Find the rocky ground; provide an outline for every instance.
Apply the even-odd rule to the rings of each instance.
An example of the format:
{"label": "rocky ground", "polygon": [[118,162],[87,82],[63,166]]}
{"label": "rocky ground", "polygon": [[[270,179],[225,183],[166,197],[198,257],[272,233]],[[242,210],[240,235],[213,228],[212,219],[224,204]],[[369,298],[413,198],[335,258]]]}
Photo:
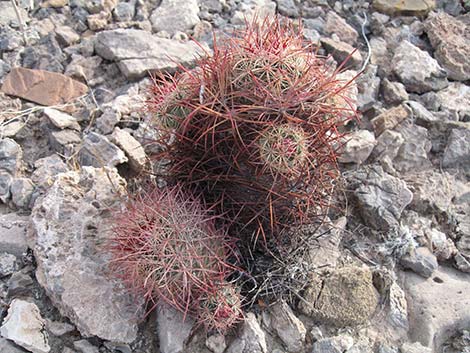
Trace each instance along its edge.
{"label": "rocky ground", "polygon": [[[4,353],[30,352],[39,353],[151,352],[172,353],[284,353],[291,352],[326,353],[470,353],[470,38],[469,2],[454,0],[428,1],[228,0],[75,0],[19,1],[20,22],[10,0],[0,3],[0,169],[0,351]],[[239,327],[226,337],[193,329],[191,319],[185,320],[164,305],[142,320],[142,304],[131,300],[121,284],[107,275],[104,245],[109,234],[109,208],[121,202],[128,181],[148,167],[148,153],[155,150],[143,105],[149,70],[174,70],[178,63],[189,65],[211,45],[212,32],[227,33],[254,13],[280,15],[303,21],[306,39],[322,43],[320,53],[331,54],[339,63],[357,47],[348,65],[349,76],[365,68],[357,83],[357,98],[361,121],[354,125],[341,162],[344,178],[339,193],[346,210],[331,221],[332,227],[319,240],[309,259],[319,270],[312,274],[303,297],[295,305],[266,303],[252,307]],[[202,48],[188,38],[199,40]]]}

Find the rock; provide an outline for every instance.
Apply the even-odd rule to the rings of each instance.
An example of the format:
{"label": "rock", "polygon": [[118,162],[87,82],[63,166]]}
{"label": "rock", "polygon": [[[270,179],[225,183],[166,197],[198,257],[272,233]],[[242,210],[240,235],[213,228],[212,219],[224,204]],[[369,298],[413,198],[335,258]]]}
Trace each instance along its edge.
{"label": "rock", "polygon": [[432,349],[430,348],[423,347],[419,342],[411,343],[407,342],[402,345],[400,349],[400,353],[433,353]]}
{"label": "rock", "polygon": [[122,22],[131,21],[133,18],[135,14],[135,6],[134,2],[129,3],[125,2],[119,2],[115,8],[114,7],[113,13],[114,19],[118,22]]}
{"label": "rock", "polygon": [[94,77],[96,76],[96,72],[101,66],[103,60],[100,56],[95,56],[85,57],[80,55],[76,55],[72,54],[72,60],[67,66],[65,71],[65,75],[82,80],[86,81],[90,84],[94,83]]}
{"label": "rock", "polygon": [[423,127],[412,124],[410,121],[405,121],[400,127],[396,129],[404,139],[393,162],[395,169],[401,172],[407,172],[415,170],[423,170],[431,168],[432,164],[428,158],[428,154],[430,151],[432,146],[427,129]]}
{"label": "rock", "polygon": [[400,123],[406,119],[410,118],[412,115],[412,110],[405,105],[400,105],[400,106],[392,108],[382,113],[376,117],[371,120],[375,132],[375,136],[380,136],[385,130],[394,128]]}
{"label": "rock", "polygon": [[442,162],[442,166],[445,168],[455,168],[462,167],[465,171],[470,171],[470,129],[452,129],[449,137],[447,145],[444,151]]}
{"label": "rock", "polygon": [[198,16],[199,11],[198,0],[163,0],[159,6],[154,10],[150,18],[152,25],[153,32],[158,32],[163,30],[169,33],[171,36],[179,31],[184,32],[193,28],[200,20]]}
{"label": "rock", "polygon": [[26,232],[29,220],[29,217],[25,216],[21,216],[15,213],[9,213],[0,215],[0,251],[12,254],[21,258],[28,248],[26,236]]}
{"label": "rock", "polygon": [[338,63],[342,63],[348,60],[346,66],[359,67],[362,63],[362,57],[361,53],[349,44],[344,42],[338,41],[328,38],[321,38],[321,43],[328,53],[330,53],[333,57]]}
{"label": "rock", "polygon": [[277,9],[279,13],[285,16],[290,17],[295,17],[293,18],[299,17],[300,13],[298,8],[294,0],[276,0],[277,4]]}
{"label": "rock", "polygon": [[427,235],[431,241],[432,249],[433,253],[439,261],[443,261],[448,260],[453,257],[457,253],[457,249],[454,244],[452,240],[447,238],[446,234],[432,227],[427,233]]}
{"label": "rock", "polygon": [[105,107],[104,110],[103,114],[98,117],[96,123],[97,126],[100,131],[104,134],[108,134],[112,133],[116,124],[118,124],[121,119],[121,113],[113,108],[109,107]]}
{"label": "rock", "polygon": [[42,188],[46,189],[53,184],[55,176],[59,174],[67,171],[67,167],[60,157],[56,154],[43,158],[37,160],[34,165],[36,168],[31,177],[33,183]]}
{"label": "rock", "polygon": [[346,352],[353,346],[354,342],[353,338],[348,335],[338,335],[340,336],[329,337],[318,341],[314,343],[312,349],[312,353],[341,353]]}
{"label": "rock", "polygon": [[425,278],[429,278],[438,267],[438,263],[436,258],[427,247],[419,247],[419,248],[413,249],[411,253],[407,254],[400,259],[400,263],[407,269],[411,269],[411,270]]}
{"label": "rock", "polygon": [[241,327],[238,335],[231,344],[225,353],[266,353],[268,352],[267,348],[266,337],[264,332],[261,328],[257,320],[255,315],[252,313],[247,313],[244,321]]}
{"label": "rock", "polygon": [[276,3],[271,0],[245,0],[240,3],[233,15],[230,21],[233,25],[244,25],[246,21],[250,22],[255,18],[263,18],[275,15],[276,9]]}
{"label": "rock", "polygon": [[8,294],[7,292],[9,298],[14,298],[20,296],[31,296],[31,288],[34,283],[30,275],[19,271],[12,274],[7,283],[8,289]]}
{"label": "rock", "polygon": [[157,332],[160,346],[159,346],[161,353],[184,353],[184,349],[186,341],[188,338],[194,325],[194,320],[189,317],[184,318],[184,314],[165,304],[158,305],[157,318]]}
{"label": "rock", "polygon": [[402,180],[385,173],[381,167],[372,166],[360,172],[355,176],[361,181],[359,186],[354,193],[358,201],[359,210],[366,223],[375,229],[380,230],[387,231],[397,226],[402,212],[406,206],[410,204],[413,198],[413,194],[407,187],[406,183]]}
{"label": "rock", "polygon": [[22,166],[22,162],[23,152],[19,144],[16,143],[13,139],[9,138],[0,139],[0,170],[8,173],[14,176],[21,170]]}
{"label": "rock", "polygon": [[85,353],[99,353],[99,349],[86,340],[79,340],[73,342],[74,347],[80,352]]}
{"label": "rock", "polygon": [[81,130],[80,126],[77,119],[68,114],[62,112],[51,108],[45,108],[43,111],[46,116],[48,117],[52,124],[60,129],[64,129],[68,128],[79,131]]}
{"label": "rock", "polygon": [[7,340],[3,338],[0,337],[0,352],[5,353],[25,353],[25,351],[17,346],[16,346],[12,344]]}
{"label": "rock", "polygon": [[21,121],[12,121],[4,125],[0,126],[0,136],[5,137],[12,137],[16,136],[24,127],[25,125],[26,124]]}
{"label": "rock", "polygon": [[27,178],[14,178],[10,186],[10,190],[12,197],[12,201],[15,206],[19,208],[28,209],[30,204],[35,187],[31,179]]}
{"label": "rock", "polygon": [[76,130],[64,129],[66,130],[52,131],[50,132],[49,141],[50,144],[53,149],[61,154],[66,154],[71,155],[74,151],[74,146],[78,145],[82,143],[82,139],[80,134]]}
{"label": "rock", "polygon": [[11,184],[13,179],[11,175],[5,172],[1,171],[0,172],[0,200],[4,203],[8,203],[8,201],[11,195],[10,190]]}
{"label": "rock", "polygon": [[358,35],[357,31],[352,27],[341,17],[333,11],[329,11],[326,17],[326,21],[324,31],[327,34],[331,34],[335,33],[341,41],[353,45],[357,42]]}
{"label": "rock", "polygon": [[428,53],[415,46],[405,39],[397,48],[393,57],[392,62],[393,71],[410,92],[423,93],[433,90],[436,91],[447,87],[448,83],[445,70],[441,68],[436,60],[431,57]]}
{"label": "rock", "polygon": [[116,6],[118,2],[118,0],[93,0],[89,1],[86,1],[84,5],[86,9],[89,13],[96,14],[103,11],[107,12],[111,12]]}
{"label": "rock", "polygon": [[339,162],[344,163],[351,163],[362,164],[369,156],[376,145],[376,141],[373,133],[372,133],[367,130],[359,130],[350,134],[346,137],[347,141],[344,146],[338,159]]}
{"label": "rock", "polygon": [[33,102],[39,104],[47,106],[60,105],[71,102],[77,98],[86,94],[88,90],[87,86],[62,74],[40,70],[33,70],[18,67],[12,69],[5,79],[2,87],[2,91],[7,94],[19,97]]}
{"label": "rock", "polygon": [[294,314],[288,304],[284,301],[280,301],[272,306],[270,310],[272,317],[272,326],[275,331],[284,344],[288,352],[298,352],[302,350],[306,335],[306,330],[302,322]]}
{"label": "rock", "polygon": [[111,256],[103,251],[101,246],[108,241],[110,234],[110,226],[106,220],[109,215],[108,209],[120,201],[125,192],[125,181],[120,177],[115,169],[82,167],[80,171],[67,172],[57,175],[50,189],[36,200],[31,216],[31,232],[30,241],[37,263],[36,278],[58,310],[73,323],[84,337],[97,336],[102,339],[116,342],[129,343],[136,339],[139,304],[132,300],[120,281],[108,277],[106,266]]}
{"label": "rock", "polygon": [[398,82],[392,82],[385,78],[382,82],[382,91],[384,100],[387,104],[394,105],[399,104],[409,99],[409,96],[403,84]]}
{"label": "rock", "polygon": [[466,294],[470,292],[470,274],[463,274],[453,269],[444,267],[440,267],[434,274],[432,278],[425,280],[421,277],[411,272],[402,273],[404,284],[404,289],[407,294],[410,323],[409,339],[413,342],[420,342],[424,347],[431,348],[432,352],[440,351],[443,343],[453,334],[459,330],[465,329],[470,326],[470,297]]}
{"label": "rock", "polygon": [[[8,26],[13,25],[17,28],[19,25],[17,16],[14,8],[11,2],[8,2],[0,1],[0,25]],[[20,11],[21,16],[24,21],[28,20],[28,14],[23,8],[19,7],[18,6],[19,13]]]}
{"label": "rock", "polygon": [[47,334],[44,330],[44,321],[36,304],[25,301],[24,300],[14,299],[11,303],[9,308],[7,317],[4,320],[0,330],[2,336],[15,342],[15,343],[33,353],[48,353],[50,350]]}
{"label": "rock", "polygon": [[0,59],[0,80],[10,71],[11,67],[9,64],[4,61],[5,60]]}
{"label": "rock", "polygon": [[370,109],[377,101],[379,91],[380,83],[380,78],[375,75],[377,75],[378,67],[375,65],[369,64],[363,74],[358,76],[357,81],[358,91],[357,104],[360,111],[364,112]]}
{"label": "rock", "polygon": [[225,337],[223,335],[219,334],[214,334],[216,335],[212,335],[207,338],[205,343],[207,348],[213,352],[214,353],[222,353],[225,351],[226,347]]}
{"label": "rock", "polygon": [[60,45],[64,46],[64,47],[72,45],[80,41],[80,37],[71,27],[67,26],[58,26],[60,27],[56,27],[55,31],[57,40],[58,41]]}
{"label": "rock", "polygon": [[372,158],[382,164],[387,163],[391,165],[393,161],[397,155],[400,148],[405,141],[402,135],[398,132],[391,130],[386,130],[376,139],[376,145],[374,149],[371,154]]}
{"label": "rock", "polygon": [[62,336],[75,330],[75,326],[72,325],[68,323],[48,320],[46,318],[46,327],[49,332],[55,336],[58,337]]}
{"label": "rock", "polygon": [[149,72],[175,70],[178,64],[187,65],[191,65],[194,61],[196,57],[204,55],[203,51],[197,44],[192,41],[184,43],[163,38],[160,38],[142,30],[128,29],[119,29],[110,31],[104,31],[97,34],[97,38],[95,44],[95,52],[106,60],[116,61],[121,71],[126,77],[131,79],[143,77]]}
{"label": "rock", "polygon": [[16,256],[13,255],[8,253],[0,253],[0,276],[2,277],[10,275],[15,272],[18,268],[17,260]]}
{"label": "rock", "polygon": [[116,127],[111,137],[113,142],[122,149],[127,156],[128,157],[131,168],[138,172],[143,170],[147,162],[147,157],[145,152],[141,144],[131,135],[126,131]]}
{"label": "rock", "polygon": [[111,143],[107,137],[90,131],[84,138],[82,147],[79,153],[81,164],[85,166],[93,166],[97,167],[108,166],[115,166],[128,161],[128,159],[122,150],[112,143]]}
{"label": "rock", "polygon": [[335,326],[348,326],[361,324],[366,322],[374,312],[378,303],[378,294],[373,285],[372,278],[372,273],[368,268],[350,267],[344,267],[333,272],[328,276],[321,278],[312,274],[312,281],[304,292],[303,296],[306,301],[300,301],[299,306],[300,311],[316,320]]}
{"label": "rock", "polygon": [[436,103],[439,107],[439,109],[443,111],[452,115],[453,120],[470,121],[470,87],[462,83],[458,82],[451,82],[448,87],[436,93],[435,97],[436,99]]}
{"label": "rock", "polygon": [[467,55],[470,51],[470,34],[468,24],[458,19],[443,12],[440,12],[430,15],[425,25],[426,31],[431,44],[435,50],[435,56],[440,65],[447,71],[448,77],[454,80],[465,81],[470,79],[470,60]]}
{"label": "rock", "polygon": [[110,13],[105,11],[101,11],[100,13],[89,15],[87,18],[87,22],[89,29],[96,32],[105,29],[107,25],[109,20],[111,19],[111,15]]}
{"label": "rock", "polygon": [[423,17],[425,16],[436,7],[436,0],[373,0],[373,7],[379,11],[383,12],[389,15],[404,16],[418,16]]}

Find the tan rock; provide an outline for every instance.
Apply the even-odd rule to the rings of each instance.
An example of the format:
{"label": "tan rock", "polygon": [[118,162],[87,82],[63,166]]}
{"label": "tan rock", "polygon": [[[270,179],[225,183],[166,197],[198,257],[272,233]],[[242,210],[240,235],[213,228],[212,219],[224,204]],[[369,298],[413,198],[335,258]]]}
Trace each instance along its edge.
{"label": "tan rock", "polygon": [[333,11],[328,12],[324,31],[328,34],[336,33],[341,41],[352,44],[356,43],[358,36],[357,31],[351,26],[341,17]]}
{"label": "tan rock", "polygon": [[392,15],[415,16],[425,16],[436,7],[436,0],[373,0],[373,7],[378,10],[387,14]]}
{"label": "tan rock", "polygon": [[137,171],[141,171],[145,166],[147,162],[147,157],[143,147],[135,138],[126,131],[116,127],[112,135],[112,141],[123,150],[129,159],[129,163],[132,168]]}
{"label": "tan rock", "polygon": [[401,104],[400,106],[392,108],[388,110],[374,118],[371,122],[373,126],[375,134],[377,137],[383,133],[386,129],[392,129],[405,119],[411,117],[411,110],[407,107]]}
{"label": "tan rock", "polygon": [[321,41],[322,46],[330,53],[337,62],[341,63],[347,60],[347,66],[359,67],[362,62],[362,57],[361,53],[348,43],[340,41],[336,41],[332,39],[328,38],[322,38]]}
{"label": "tan rock", "polygon": [[22,98],[39,104],[48,106],[57,105],[68,103],[76,98],[85,94],[88,90],[87,86],[62,74],[40,70],[35,70],[23,68],[14,68],[6,77],[3,84],[2,89],[4,93]]}

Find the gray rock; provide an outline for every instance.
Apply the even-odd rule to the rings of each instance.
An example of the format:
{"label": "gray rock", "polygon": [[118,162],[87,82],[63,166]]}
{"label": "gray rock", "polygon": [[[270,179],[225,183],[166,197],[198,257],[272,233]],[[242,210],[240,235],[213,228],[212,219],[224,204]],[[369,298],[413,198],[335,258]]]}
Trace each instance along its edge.
{"label": "gray rock", "polygon": [[88,0],[90,1],[85,1],[83,5],[88,12],[92,14],[96,14],[103,11],[107,12],[111,12],[114,9],[118,2],[117,0]]}
{"label": "gray rock", "polygon": [[[333,57],[338,63],[343,63],[347,58],[348,60],[346,66],[359,67],[362,63],[363,58],[360,52],[356,50],[348,43],[343,42],[334,40],[329,38],[321,38],[321,43],[328,53],[330,53]],[[352,53],[351,57],[348,56]]]}
{"label": "gray rock", "polygon": [[123,151],[114,144],[110,142],[108,138],[102,135],[90,131],[84,138],[82,147],[79,153],[81,164],[85,166],[92,166],[96,167],[109,166],[115,166],[119,164],[127,162],[128,160]]}
{"label": "gray rock", "polygon": [[7,203],[11,195],[10,191],[11,185],[13,179],[12,176],[8,173],[1,171],[0,172],[0,199],[3,203]]}
{"label": "gray rock", "polygon": [[127,78],[131,79],[143,77],[150,72],[162,70],[167,71],[176,69],[178,64],[191,65],[197,57],[205,55],[203,50],[196,44],[192,40],[185,43],[157,37],[143,30],[127,29],[119,29],[110,31],[104,31],[97,34],[97,38],[95,44],[95,52],[106,60],[116,61],[121,71]]}
{"label": "gray rock", "polygon": [[369,268],[351,267],[344,267],[333,272],[323,278],[312,274],[310,283],[304,292],[303,296],[305,300],[299,302],[299,307],[300,311],[318,321],[339,327],[361,324],[367,322],[375,310],[378,304],[378,294],[373,284],[372,277],[372,273]]}
{"label": "gray rock", "polygon": [[56,154],[43,158],[37,160],[34,165],[35,166],[35,170],[32,175],[31,178],[34,184],[41,188],[46,189],[54,183],[54,178],[56,175],[67,171],[67,167],[60,157]]}
{"label": "gray rock", "polygon": [[23,153],[21,147],[12,139],[8,138],[0,139],[0,170],[5,171],[14,176],[18,173],[21,168],[22,164],[22,159]]}
{"label": "gray rock", "polygon": [[375,65],[370,64],[367,68],[363,74],[358,77],[357,81],[358,91],[357,104],[360,111],[366,111],[370,109],[377,101],[379,91],[380,83],[380,78],[376,76],[378,69],[379,68]]}
{"label": "gray rock", "polygon": [[129,343],[136,338],[139,306],[129,295],[122,283],[109,277],[106,266],[111,256],[101,250],[102,244],[107,242],[111,234],[107,218],[109,214],[108,209],[117,203],[125,192],[125,181],[120,177],[115,169],[82,167],[80,171],[70,172],[57,175],[53,184],[45,194],[37,199],[31,215],[31,243],[37,263],[36,278],[63,316],[68,317],[81,333],[83,337],[96,336],[109,341]]}
{"label": "gray rock", "polygon": [[98,84],[100,80],[103,80],[103,77],[95,78],[99,75],[99,69],[103,60],[100,56],[92,56],[86,57],[76,54],[72,54],[72,60],[67,66],[64,74],[73,78],[83,80],[87,82],[91,85]]}
{"label": "gray rock", "polygon": [[438,267],[438,263],[436,257],[428,248],[424,247],[418,247],[420,248],[412,249],[411,253],[407,254],[400,259],[400,263],[406,268],[411,270],[425,278],[429,278]]}
{"label": "gray rock", "polygon": [[9,213],[0,215],[0,251],[12,254],[18,257],[22,257],[27,250],[28,246],[27,242],[26,233],[29,220],[29,217],[25,216],[21,216],[15,213]]}
{"label": "gray rock", "polygon": [[80,352],[83,353],[99,353],[99,349],[86,340],[79,340],[73,342],[74,347]]}
{"label": "gray rock", "polygon": [[400,127],[395,130],[400,133],[404,140],[400,147],[396,156],[393,161],[393,165],[399,172],[407,172],[415,170],[425,170],[431,168],[432,164],[428,158],[428,154],[430,151],[432,146],[427,129],[423,127],[415,125],[410,122],[404,122]]}
{"label": "gray rock", "polygon": [[5,353],[25,353],[25,351],[17,346],[14,345],[4,338],[0,337],[0,352]]}
{"label": "gray rock", "polygon": [[468,54],[470,51],[470,34],[468,22],[462,21],[455,17],[449,15],[443,12],[441,12],[430,15],[425,25],[427,34],[435,51],[435,57],[442,67],[447,71],[448,77],[454,80],[465,81],[470,79],[470,61]]}
{"label": "gray rock", "polygon": [[295,0],[276,0],[277,4],[277,9],[279,13],[285,16],[290,17],[296,17],[300,16],[299,9],[294,1]]}
{"label": "gray rock", "polygon": [[324,31],[327,34],[331,34],[335,33],[341,41],[354,45],[357,41],[358,35],[357,31],[351,26],[341,17],[333,11],[329,11],[326,17],[326,21]]}
{"label": "gray rock", "polygon": [[255,315],[252,313],[246,313],[245,319],[238,335],[228,348],[226,353],[268,353],[265,332],[261,328],[257,320]]}
{"label": "gray rock", "polygon": [[184,318],[184,315],[173,308],[165,304],[158,305],[157,320],[157,332],[160,346],[159,346],[161,353],[184,353],[185,344],[191,332],[191,330],[194,325],[194,320],[189,317]]}
{"label": "gray rock", "polygon": [[431,242],[433,253],[439,261],[443,261],[448,260],[454,256],[457,252],[457,249],[455,245],[452,240],[447,238],[446,234],[442,232],[435,228],[430,228],[426,233]]}
{"label": "gray rock", "polygon": [[226,348],[226,344],[225,337],[221,334],[215,334],[213,335],[212,335],[207,338],[205,343],[207,348],[213,352],[214,353],[222,353],[224,352]]}
{"label": "gray rock", "polygon": [[258,16],[258,18],[262,18],[274,15],[276,10],[276,3],[271,0],[245,0],[240,2],[231,19],[230,18],[230,22],[235,25],[244,25],[245,21],[249,21],[253,20],[254,16]]}
{"label": "gray rock", "polygon": [[306,330],[302,322],[297,318],[288,304],[284,301],[280,301],[272,306],[270,310],[272,317],[272,326],[275,331],[284,344],[288,352],[299,352],[303,348],[306,335]]}
{"label": "gray rock", "polygon": [[398,82],[392,82],[385,78],[382,82],[382,90],[384,101],[389,104],[394,105],[399,104],[409,99],[409,96],[403,84]]}
{"label": "gray rock", "polygon": [[376,139],[376,145],[374,149],[371,154],[373,159],[383,164],[383,162],[387,162],[391,164],[397,155],[400,148],[405,141],[402,135],[398,132],[391,130],[386,130]]}
{"label": "gray rock", "polygon": [[49,142],[52,148],[59,153],[64,154],[69,154],[73,151],[75,146],[79,145],[82,141],[81,134],[74,130],[67,129],[63,130],[55,131],[50,131]]}
{"label": "gray rock", "polygon": [[424,93],[432,90],[436,91],[447,87],[448,83],[445,70],[441,68],[436,60],[431,57],[428,53],[415,46],[406,40],[404,40],[395,51],[392,61],[393,70],[400,80],[406,87],[408,91],[419,93]]}
{"label": "gray rock", "polygon": [[0,80],[10,71],[11,67],[8,63],[1,59],[0,60]]}
{"label": "gray rock", "polygon": [[1,126],[0,129],[0,136],[7,137],[13,137],[17,135],[24,127],[25,123],[21,121],[11,121],[6,124]]}
{"label": "gray rock", "polygon": [[330,337],[320,340],[314,343],[312,349],[312,353],[341,353],[345,352],[353,346],[354,342],[353,338],[351,336],[343,334],[338,336]]}
{"label": "gray rock", "polygon": [[150,18],[152,24],[152,28],[154,32],[164,31],[168,32],[171,36],[177,32],[180,31],[184,32],[193,28],[200,20],[198,16],[199,11],[198,0],[163,0],[161,4],[154,10]]}
{"label": "gray rock", "polygon": [[374,128],[375,136],[380,136],[385,130],[394,128],[400,123],[405,120],[409,119],[412,115],[412,110],[407,106],[403,104],[402,105],[389,109],[372,119],[371,122]]}
{"label": "gray rock", "polygon": [[53,125],[60,129],[65,129],[69,128],[75,130],[80,131],[81,129],[77,119],[66,113],[47,107],[43,111],[45,115],[49,118]]}
{"label": "gray rock", "polygon": [[32,198],[34,190],[35,190],[35,186],[32,181],[28,178],[14,178],[10,186],[11,197],[14,205],[19,208],[28,209],[30,206],[30,202]]}
{"label": "gray rock", "polygon": [[424,17],[437,6],[435,0],[428,1],[424,0],[373,0],[373,7],[378,10],[390,15],[417,16]]}
{"label": "gray rock", "polygon": [[446,148],[445,148],[443,157],[442,164],[444,168],[453,168],[462,167],[465,171],[470,171],[470,129],[452,129],[450,134]]}
{"label": "gray rock", "polygon": [[113,142],[123,150],[128,157],[131,168],[138,172],[143,170],[147,162],[147,157],[145,152],[141,144],[131,135],[126,131],[116,127],[111,137]]}
{"label": "gray rock", "polygon": [[[17,16],[14,8],[11,2],[7,2],[1,1],[0,4],[0,25],[10,26],[11,24],[12,26],[18,28],[19,25]],[[26,21],[29,19],[28,14],[23,8],[19,7],[18,8],[20,12],[20,13],[23,20]]]}
{"label": "gray rock", "polygon": [[60,27],[56,27],[55,31],[57,40],[62,46],[69,46],[74,44],[80,41],[80,37],[71,27],[67,26],[58,26]]}
{"label": "gray rock", "polygon": [[96,121],[96,125],[100,131],[104,134],[108,134],[112,133],[116,124],[118,124],[121,119],[121,113],[113,108],[109,107],[105,107],[104,110],[103,114],[98,117]]}
{"label": "gray rock", "polygon": [[376,229],[387,231],[397,226],[401,214],[405,207],[411,203],[413,195],[404,181],[385,173],[381,167],[370,167],[361,172],[357,175],[358,179],[362,181],[360,186],[355,191],[355,195],[358,201],[360,209],[359,210],[367,224]]}
{"label": "gray rock", "polygon": [[427,126],[431,124],[429,123],[432,123],[440,121],[439,117],[436,116],[424,107],[421,103],[414,101],[407,101],[406,103],[412,110],[417,123],[426,125]]}
{"label": "gray rock", "polygon": [[427,348],[422,346],[419,342],[411,343],[407,342],[402,345],[400,349],[400,353],[431,353],[434,351],[430,348]]}
{"label": "gray rock", "polygon": [[454,269],[441,266],[434,274],[432,279],[423,280],[423,278],[411,272],[402,273],[403,277],[405,293],[407,294],[410,324],[409,338],[411,342],[420,342],[425,348],[430,348],[432,352],[436,352],[440,350],[444,342],[454,333],[467,328],[470,326],[470,297],[466,294],[470,292],[470,275],[461,273]]}
{"label": "gray rock", "polygon": [[119,22],[123,22],[130,21],[132,20],[135,14],[135,3],[133,2],[119,2],[115,8],[114,7],[113,13],[114,19]]}
{"label": "gray rock", "polygon": [[34,283],[30,275],[29,275],[20,271],[12,274],[12,275],[9,279],[7,284],[8,288],[8,294],[7,292],[9,298],[14,298],[20,296],[31,296],[31,288]]}
{"label": "gray rock", "polygon": [[49,332],[55,336],[58,337],[62,336],[75,330],[75,326],[72,325],[68,323],[48,320],[46,318],[46,327]]}
{"label": "gray rock", "polygon": [[33,353],[47,353],[50,351],[50,347],[48,343],[48,336],[44,329],[44,321],[36,304],[25,301],[24,300],[14,299],[11,303],[9,308],[7,317],[4,320],[0,330],[2,336],[15,342],[15,343]]}
{"label": "gray rock", "polygon": [[18,268],[17,260],[16,256],[13,255],[8,253],[0,253],[0,276],[2,277],[10,275],[15,272]]}
{"label": "gray rock", "polygon": [[470,121],[470,87],[462,83],[458,82],[451,82],[448,87],[436,93],[435,97],[436,101],[435,103],[439,108],[440,110],[451,114],[453,119],[451,120],[455,120]]}
{"label": "gray rock", "polygon": [[344,163],[352,163],[361,164],[366,161],[369,156],[376,145],[376,141],[373,133],[367,130],[359,130],[350,134],[346,137],[347,141],[344,146],[338,159],[339,162]]}

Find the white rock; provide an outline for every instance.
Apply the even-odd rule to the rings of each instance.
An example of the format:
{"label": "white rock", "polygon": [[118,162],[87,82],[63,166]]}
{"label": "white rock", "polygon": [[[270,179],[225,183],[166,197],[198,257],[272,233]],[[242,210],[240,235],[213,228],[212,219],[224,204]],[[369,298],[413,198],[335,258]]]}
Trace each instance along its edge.
{"label": "white rock", "polygon": [[461,167],[468,172],[470,169],[470,129],[452,129],[449,137],[447,145],[445,149],[442,163],[443,167],[448,168],[454,168]]}
{"label": "white rock", "polygon": [[45,108],[44,113],[50,120],[55,126],[61,129],[69,128],[80,131],[80,126],[76,118],[75,118],[70,115],[60,111],[50,108]]}
{"label": "white rock", "polygon": [[272,326],[285,345],[288,352],[299,352],[303,348],[306,335],[306,330],[303,324],[295,315],[290,307],[285,301],[280,301],[270,308],[272,316]]}
{"label": "white rock", "polygon": [[376,144],[375,137],[373,133],[367,130],[360,130],[352,133],[346,137],[347,141],[338,159],[342,163],[351,163],[362,164],[369,156],[374,148]]}
{"label": "white rock", "polygon": [[226,347],[225,337],[223,335],[219,334],[209,336],[206,340],[206,347],[214,353],[222,353],[225,351]]}
{"label": "white rock", "polygon": [[0,215],[0,251],[10,253],[18,257],[20,257],[26,252],[28,247],[26,235],[27,228],[29,221],[29,217],[19,215],[15,213],[6,214]]}
{"label": "white rock", "polygon": [[160,346],[160,351],[163,353],[184,353],[184,348],[185,342],[188,338],[191,332],[191,330],[194,324],[194,320],[187,316],[185,319],[182,313],[177,311],[173,308],[165,304],[158,305],[157,318],[157,330]]}
{"label": "white rock", "polygon": [[50,350],[47,334],[44,329],[44,321],[36,304],[15,298],[11,303],[6,317],[0,329],[0,334],[4,337],[13,341],[17,344],[34,353],[48,353]]}
{"label": "white rock", "polygon": [[114,144],[110,142],[107,137],[94,132],[90,132],[84,137],[82,146],[79,155],[81,164],[87,166],[102,167],[106,166],[111,167],[127,162],[128,160],[123,151]]}
{"label": "white rock", "polygon": [[248,313],[245,317],[245,319],[238,336],[232,343],[227,350],[226,353],[268,353],[267,348],[266,337],[264,332],[261,328],[257,320],[256,316],[252,313]]}
{"label": "white rock", "polygon": [[348,335],[340,335],[338,336],[330,337],[316,341],[313,345],[312,353],[342,353],[346,351],[353,346],[354,342],[353,338]]}
{"label": "white rock", "polygon": [[199,11],[198,0],[163,0],[159,6],[154,10],[150,18],[153,31],[158,32],[163,30],[169,33],[171,37],[176,32],[180,31],[184,32],[193,28],[200,20],[198,16]]}
{"label": "white rock", "polygon": [[113,132],[112,137],[113,142],[123,150],[128,157],[130,166],[136,171],[141,171],[145,166],[147,162],[147,157],[143,147],[131,134],[126,131],[116,127]]}

